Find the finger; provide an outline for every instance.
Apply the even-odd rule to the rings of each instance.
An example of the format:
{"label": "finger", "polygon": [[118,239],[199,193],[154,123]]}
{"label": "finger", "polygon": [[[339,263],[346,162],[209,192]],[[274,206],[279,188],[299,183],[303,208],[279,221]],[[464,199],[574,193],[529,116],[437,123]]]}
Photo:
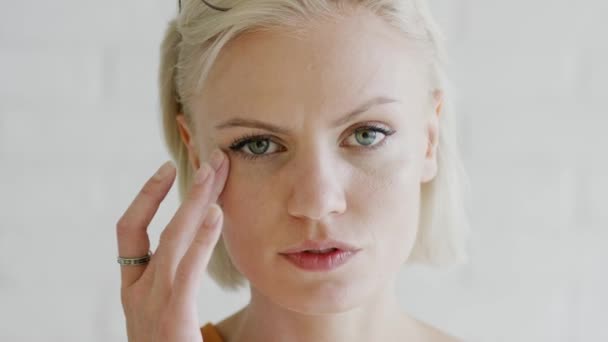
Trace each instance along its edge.
{"label": "finger", "polygon": [[[190,244],[193,237],[198,227],[201,223],[209,205],[216,202],[219,195],[223,190],[228,174],[229,162],[224,152],[217,148],[211,155],[208,162],[203,165],[197,172],[191,189],[187,199],[182,204],[165,230],[163,231],[157,252],[160,258],[166,259],[164,263],[166,267],[176,266]],[[167,262],[170,258],[174,262]],[[163,243],[166,239],[167,243]]]}
{"label": "finger", "polygon": [[156,252],[157,272],[155,272],[155,278],[159,285],[159,289],[162,293],[171,288],[177,267],[181,259],[186,252],[211,203],[215,203],[224,186],[227,176],[229,163],[225,154],[220,149],[216,149],[207,163],[200,168],[195,175],[193,185],[187,198],[182,204],[166,228],[162,233],[158,248]]}
{"label": "finger", "polygon": [[213,170],[209,163],[204,163],[197,171],[194,177],[195,180],[189,194],[180,207],[165,229],[161,234],[159,245],[156,251],[155,257],[157,262],[156,267],[155,278],[163,285],[161,290],[171,286],[179,260],[183,257],[195,234],[197,229],[200,225],[211,201],[212,191],[212,187],[215,175]]}
{"label": "finger", "polygon": [[229,159],[223,156],[222,159],[219,163],[215,169],[214,183],[213,184],[211,198],[211,203],[218,203],[219,205],[218,199],[220,195],[224,189],[228,175],[229,167]]}
{"label": "finger", "polygon": [[[138,257],[146,255],[149,251],[150,245],[147,228],[158,209],[159,205],[165,197],[172,185],[175,178],[175,166],[169,161],[162,165],[154,175],[147,181],[128,208],[119,220],[116,225],[118,248],[118,253],[120,257]],[[147,265],[139,265],[137,266],[121,266],[121,281],[122,287],[127,287],[133,284],[141,275]]]}
{"label": "finger", "polygon": [[205,219],[199,228],[192,242],[180,263],[176,272],[173,296],[174,303],[180,307],[187,307],[188,303],[195,303],[195,299],[198,295],[198,291],[201,279],[208,265],[213,249],[219,238],[223,221],[223,214],[221,208],[216,204],[211,204]]}

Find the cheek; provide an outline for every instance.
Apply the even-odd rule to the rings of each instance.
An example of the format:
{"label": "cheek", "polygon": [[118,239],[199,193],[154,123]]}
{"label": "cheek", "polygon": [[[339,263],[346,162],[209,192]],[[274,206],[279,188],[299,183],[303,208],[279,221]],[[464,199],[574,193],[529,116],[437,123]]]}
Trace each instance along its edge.
{"label": "cheek", "polygon": [[369,163],[359,166],[351,179],[350,188],[355,190],[358,195],[357,201],[364,201],[371,206],[378,205],[382,208],[387,208],[393,205],[398,205],[407,198],[415,197],[417,191],[419,191],[419,181],[422,161],[415,157],[411,151],[403,151],[399,154],[395,153],[373,163]]}
{"label": "cheek", "polygon": [[384,263],[388,260],[395,260],[395,265],[400,264],[406,260],[415,240],[418,228],[420,197],[419,169],[418,162],[410,160],[405,159],[394,159],[374,168],[372,172],[358,175],[351,186],[353,190],[350,209],[354,213],[362,213],[363,217],[359,217],[357,221],[368,223],[363,225],[367,239],[371,244],[378,263]]}
{"label": "cheek", "polygon": [[230,168],[227,180],[223,190],[218,200],[221,204],[227,216],[233,217],[236,219],[243,216],[247,216],[256,211],[266,203],[260,199],[264,198],[261,194],[268,189],[269,178],[262,168],[244,164],[238,157],[230,157]]}
{"label": "cheek", "polygon": [[220,198],[222,208],[224,212],[223,238],[227,251],[231,255],[233,263],[242,272],[253,267],[250,256],[259,254],[260,248],[268,241],[264,237],[269,235],[265,229],[272,226],[268,223],[275,219],[269,215],[263,215],[259,213],[267,213],[278,212],[270,207],[273,202],[269,196],[274,195],[269,191],[273,187],[268,178],[257,172],[255,167],[245,167],[240,160],[231,159],[231,170]]}

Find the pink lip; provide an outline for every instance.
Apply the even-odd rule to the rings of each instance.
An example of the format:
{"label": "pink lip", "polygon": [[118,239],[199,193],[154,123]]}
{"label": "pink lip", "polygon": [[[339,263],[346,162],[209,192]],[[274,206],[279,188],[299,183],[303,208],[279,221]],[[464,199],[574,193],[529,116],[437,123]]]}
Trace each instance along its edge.
{"label": "pink lip", "polygon": [[[307,240],[296,246],[287,249],[279,253],[294,265],[302,269],[309,271],[327,271],[332,270],[348,262],[360,249],[346,243],[334,240]],[[333,249],[325,253],[311,253],[306,251],[318,251],[328,249]]]}
{"label": "pink lip", "polygon": [[297,253],[309,250],[322,250],[326,249],[335,248],[344,251],[348,251],[355,252],[361,249],[355,247],[351,245],[340,241],[334,240],[328,239],[330,240],[307,240],[297,245],[280,252],[280,254],[288,254]]}
{"label": "pink lip", "polygon": [[307,271],[329,271],[337,268],[349,261],[358,251],[346,251],[338,249],[335,249],[330,252],[316,254],[307,252],[301,252],[286,254],[280,254],[283,256],[294,265],[297,267]]}

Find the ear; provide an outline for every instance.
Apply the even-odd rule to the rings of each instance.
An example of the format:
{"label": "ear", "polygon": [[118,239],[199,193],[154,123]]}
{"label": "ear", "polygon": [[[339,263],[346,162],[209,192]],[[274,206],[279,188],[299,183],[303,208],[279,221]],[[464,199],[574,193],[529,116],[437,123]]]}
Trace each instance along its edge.
{"label": "ear", "polygon": [[427,143],[425,155],[423,163],[421,183],[425,183],[434,179],[437,173],[438,168],[437,157],[437,152],[439,141],[439,120],[443,104],[443,92],[437,89],[433,94],[433,113],[425,124],[425,131],[427,138]]}
{"label": "ear", "polygon": [[198,156],[198,152],[196,146],[193,135],[186,118],[183,113],[179,113],[176,118],[178,129],[181,139],[183,143],[187,148],[188,152],[188,158],[194,170],[199,169],[200,165],[200,161]]}

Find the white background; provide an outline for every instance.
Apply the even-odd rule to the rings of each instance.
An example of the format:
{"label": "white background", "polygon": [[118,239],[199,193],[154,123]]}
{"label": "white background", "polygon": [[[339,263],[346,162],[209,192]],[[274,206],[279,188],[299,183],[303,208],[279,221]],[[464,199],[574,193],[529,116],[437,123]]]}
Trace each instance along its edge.
{"label": "white background", "polygon": [[[473,235],[470,264],[453,272],[443,273],[420,269],[405,270],[400,280],[400,298],[407,311],[454,334],[476,341],[608,341],[608,210],[605,206],[608,191],[606,88],[608,73],[608,48],[606,43],[608,2],[560,0],[506,1],[472,0],[430,0],[436,16],[449,39],[450,73],[459,94],[458,103],[465,159],[473,184]],[[2,1],[0,13],[0,341],[126,341],[119,295],[119,267],[116,263],[115,222],[143,183],[168,156],[161,139],[156,78],[159,44],[168,19],[175,13],[175,1],[105,0]],[[246,302],[248,294],[224,294],[211,281],[204,281],[200,323],[220,320]],[[174,189],[150,229],[154,247],[161,230],[178,205]]]}

